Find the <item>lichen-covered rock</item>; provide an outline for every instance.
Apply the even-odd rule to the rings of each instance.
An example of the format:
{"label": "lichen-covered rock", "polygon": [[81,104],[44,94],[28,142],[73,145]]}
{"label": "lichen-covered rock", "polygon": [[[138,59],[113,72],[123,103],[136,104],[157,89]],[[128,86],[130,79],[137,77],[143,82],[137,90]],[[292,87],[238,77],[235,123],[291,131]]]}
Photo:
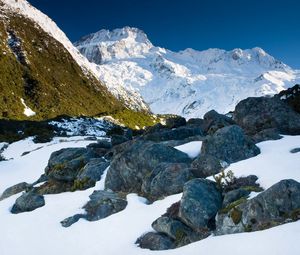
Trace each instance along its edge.
{"label": "lichen-covered rock", "polygon": [[142,188],[142,192],[146,194],[154,200],[166,196],[182,192],[185,183],[190,180],[194,177],[190,169],[188,164],[182,163],[162,163],[156,167],[149,176],[146,177],[143,181]]}
{"label": "lichen-covered rock", "polygon": [[217,188],[215,183],[211,181],[204,179],[195,179],[186,183],[184,187],[183,194],[180,204],[178,217],[187,225],[196,231],[204,228],[208,228],[209,221],[213,219],[222,205],[222,197],[221,193]]}
{"label": "lichen-covered rock", "polygon": [[296,112],[287,104],[276,97],[271,98],[265,97],[250,97],[246,99],[239,102],[236,107],[234,112],[233,117],[237,124],[241,126],[249,134],[253,135],[265,129],[276,128],[281,134],[294,135],[300,134],[300,114]]}
{"label": "lichen-covered rock", "polygon": [[282,180],[257,196],[234,207],[226,213],[219,213],[217,217],[217,224],[216,234],[220,235],[261,230],[276,226],[291,221],[300,219],[300,183],[294,180]]}
{"label": "lichen-covered rock", "polygon": [[85,204],[83,208],[85,211],[85,213],[72,216],[65,219],[61,222],[62,226],[68,227],[77,222],[81,218],[85,219],[89,221],[96,221],[105,218],[126,208],[127,204],[127,201],[119,196],[119,195],[111,191],[103,190],[95,191],[89,196],[90,200]]}
{"label": "lichen-covered rock", "polygon": [[227,126],[234,125],[235,123],[233,120],[225,115],[220,114],[215,111],[216,110],[211,110],[204,115],[205,128],[205,132],[209,134],[213,134],[214,133],[219,129]]}
{"label": "lichen-covered rock", "polygon": [[188,155],[171,147],[166,146],[148,141],[139,140],[130,144],[120,153],[113,157],[105,182],[105,187],[114,191],[135,192],[141,194],[142,192],[141,188],[144,180],[151,175],[152,171],[160,164],[165,162],[170,163],[185,163],[189,164],[191,160]]}
{"label": "lichen-covered rock", "polygon": [[17,184],[10,187],[5,190],[0,197],[0,201],[5,199],[11,196],[26,190],[27,189],[31,187],[31,185],[25,182],[23,182],[18,184]]}
{"label": "lichen-covered rock", "polygon": [[200,154],[191,164],[192,172],[196,178],[205,178],[209,176],[214,175],[219,173],[227,167],[228,165],[226,162],[218,159],[212,155],[207,154],[209,155]]}
{"label": "lichen-covered rock", "polygon": [[150,232],[137,239],[136,243],[140,248],[154,250],[163,250],[174,249],[176,246],[174,242],[171,238],[164,234],[154,232]]}
{"label": "lichen-covered rock", "polygon": [[21,195],[15,202],[11,210],[11,213],[15,214],[32,211],[36,209],[45,205],[44,197],[31,191]]}
{"label": "lichen-covered rock", "polygon": [[223,208],[227,207],[227,206],[235,201],[239,200],[240,198],[247,197],[251,192],[248,190],[242,188],[238,188],[240,189],[233,190],[226,193],[225,193],[223,201]]}
{"label": "lichen-covered rock", "polygon": [[248,136],[245,135],[243,131],[239,126],[235,125],[231,125],[220,129],[215,132],[214,135],[210,136],[206,139],[203,142],[201,150],[201,154],[206,155],[212,155],[220,160],[226,161],[228,163],[232,163],[252,157],[256,156],[260,153],[259,149]]}

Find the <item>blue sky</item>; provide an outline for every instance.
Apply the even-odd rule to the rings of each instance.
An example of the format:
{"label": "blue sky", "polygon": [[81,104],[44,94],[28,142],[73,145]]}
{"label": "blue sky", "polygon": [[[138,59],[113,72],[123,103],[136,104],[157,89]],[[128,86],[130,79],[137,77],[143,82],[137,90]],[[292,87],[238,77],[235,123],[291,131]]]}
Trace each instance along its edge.
{"label": "blue sky", "polygon": [[294,0],[220,0],[106,0],[28,0],[35,6],[52,18],[74,42],[84,35],[103,29],[112,29],[127,26],[137,27],[144,30],[154,45],[164,47],[176,51],[190,47],[199,50],[204,50],[208,48],[222,48],[228,50],[235,48],[250,48],[258,46],[263,48],[270,54],[294,68],[300,69],[300,1]]}

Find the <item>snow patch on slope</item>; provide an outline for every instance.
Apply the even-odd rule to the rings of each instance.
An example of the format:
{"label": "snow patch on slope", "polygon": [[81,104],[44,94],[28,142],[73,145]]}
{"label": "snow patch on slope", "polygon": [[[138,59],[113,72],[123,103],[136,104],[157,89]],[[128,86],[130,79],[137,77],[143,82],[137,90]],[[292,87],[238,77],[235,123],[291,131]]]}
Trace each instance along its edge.
{"label": "snow patch on slope", "polygon": [[24,107],[24,113],[23,111],[24,115],[26,115],[28,117],[34,116],[36,113],[30,108],[26,105],[24,100],[25,99],[21,98],[21,102]]}

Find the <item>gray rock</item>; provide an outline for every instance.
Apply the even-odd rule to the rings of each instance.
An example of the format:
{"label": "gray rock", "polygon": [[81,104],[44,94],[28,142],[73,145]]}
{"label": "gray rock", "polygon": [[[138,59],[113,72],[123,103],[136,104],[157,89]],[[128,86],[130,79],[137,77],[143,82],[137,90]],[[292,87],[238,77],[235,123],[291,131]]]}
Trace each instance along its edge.
{"label": "gray rock", "polygon": [[300,152],[300,148],[295,148],[290,151],[292,153],[296,153]]}
{"label": "gray rock", "polygon": [[134,192],[141,194],[141,189],[143,182],[147,176],[150,176],[153,170],[160,164],[165,162],[170,163],[185,163],[189,164],[191,160],[188,155],[173,148],[148,141],[139,140],[127,145],[125,150],[113,157],[105,182],[105,187],[114,191]]}
{"label": "gray rock", "polygon": [[85,215],[83,214],[74,214],[76,215],[67,218],[60,222],[63,227],[69,227],[80,220],[81,218],[85,218]]}
{"label": "gray rock", "polygon": [[223,201],[223,208],[227,207],[227,206],[235,201],[241,199],[239,198],[247,197],[251,192],[242,188],[238,188],[240,189],[233,190],[226,193],[225,194]]}
{"label": "gray rock", "polygon": [[209,176],[214,175],[219,173],[227,167],[229,165],[224,161],[220,160],[215,157],[211,155],[205,155],[201,154],[191,163],[192,172],[196,178],[205,178]]}
{"label": "gray rock", "polygon": [[252,137],[254,143],[257,143],[270,140],[278,140],[282,138],[283,137],[279,135],[279,131],[278,130],[274,128],[269,128],[271,129],[266,129],[261,131],[257,133],[253,136]]}
{"label": "gray rock", "polygon": [[220,114],[215,111],[216,110],[211,110],[204,115],[205,128],[205,132],[209,134],[213,134],[214,133],[219,129],[227,126],[234,125],[235,123],[233,120],[225,115]]}
{"label": "gray rock", "polygon": [[215,183],[211,181],[204,179],[194,179],[185,184],[182,198],[180,203],[179,212],[179,218],[187,225],[196,231],[208,227],[208,223],[213,219],[222,205],[222,197],[220,192],[217,188]]}
{"label": "gray rock", "polygon": [[256,97],[251,97],[246,99],[239,102],[236,107],[234,113],[233,117],[237,124],[241,126],[248,133],[253,135],[265,129],[275,128],[282,134],[292,135],[296,135],[300,134],[300,114],[296,112],[287,104],[282,101],[278,98]]}
{"label": "gray rock", "polygon": [[48,162],[48,164],[45,170],[46,175],[50,178],[60,181],[74,181],[78,173],[84,166],[88,161],[89,158],[86,156],[87,150],[86,148],[69,148],[65,149],[62,149],[58,151],[52,153]]}
{"label": "gray rock", "polygon": [[203,142],[201,150],[201,154],[206,155],[212,155],[219,159],[227,162],[228,163],[232,163],[253,157],[259,154],[260,152],[259,148],[255,145],[251,139],[245,135],[243,131],[239,126],[235,125],[231,125],[217,130],[213,136],[210,136],[206,139]]}
{"label": "gray rock", "polygon": [[278,94],[274,96],[278,98],[281,100],[286,103],[295,111],[299,113],[300,113],[300,85],[298,84],[295,84],[297,85],[282,91]]}
{"label": "gray rock", "polygon": [[162,163],[156,167],[151,174],[151,175],[144,180],[142,186],[142,192],[146,194],[154,200],[170,195],[182,192],[185,183],[193,178],[193,176],[189,168],[188,169],[189,165],[184,163]]}
{"label": "gray rock", "polygon": [[228,213],[218,214],[217,219],[217,227],[216,234],[219,235],[227,234],[262,230],[295,220],[300,219],[300,183],[294,180],[282,180],[252,199],[245,202],[231,209]]}
{"label": "gray rock", "polygon": [[31,191],[21,195],[15,202],[11,210],[11,213],[15,214],[32,211],[36,209],[45,205],[44,197],[35,193]]}
{"label": "gray rock", "polygon": [[102,158],[94,158],[89,161],[79,173],[77,177],[77,180],[83,180],[87,179],[93,182],[96,182],[100,180],[104,172],[109,165],[109,162]]}
{"label": "gray rock", "polygon": [[166,121],[166,127],[171,129],[174,128],[178,128],[178,127],[186,125],[186,121],[185,118],[184,118],[180,116],[175,116],[173,117],[167,118]]}
{"label": "gray rock", "polygon": [[122,135],[112,135],[111,140],[112,146],[118,145],[126,142],[129,140],[128,138]]}
{"label": "gray rock", "polygon": [[174,241],[170,238],[167,235],[153,232],[148,232],[150,233],[147,233],[141,237],[137,239],[136,244],[138,244],[140,248],[154,250],[164,250],[173,249],[176,247]]}
{"label": "gray rock", "polygon": [[10,187],[5,190],[0,197],[0,201],[5,199],[11,196],[26,190],[27,189],[33,186],[31,186],[31,185],[25,182],[24,182],[17,184]]}

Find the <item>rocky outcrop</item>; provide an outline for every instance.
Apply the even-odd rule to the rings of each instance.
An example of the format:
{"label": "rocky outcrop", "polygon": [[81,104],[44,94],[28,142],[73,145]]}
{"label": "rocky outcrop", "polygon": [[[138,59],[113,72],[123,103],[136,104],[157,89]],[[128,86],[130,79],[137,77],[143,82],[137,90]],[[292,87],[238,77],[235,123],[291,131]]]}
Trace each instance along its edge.
{"label": "rocky outcrop", "polygon": [[216,132],[219,129],[227,126],[234,125],[235,123],[233,120],[225,115],[220,114],[215,111],[216,110],[211,110],[204,115],[205,131],[208,134],[212,134]]}
{"label": "rocky outcrop", "polygon": [[0,201],[5,199],[9,197],[19,193],[26,190],[27,189],[31,187],[31,185],[25,182],[24,182],[17,184],[10,187],[5,190],[0,197]]}
{"label": "rocky outcrop", "polygon": [[219,159],[228,163],[232,163],[253,157],[259,154],[260,152],[259,148],[255,145],[251,139],[245,135],[243,131],[239,126],[235,125],[231,125],[220,129],[216,131],[213,135],[204,140],[202,146],[201,150],[201,154],[206,155],[211,155]]}
{"label": "rocky outcrop", "polygon": [[250,97],[238,103],[236,107],[234,112],[233,117],[237,124],[241,126],[247,133],[253,135],[265,129],[276,128],[281,134],[294,135],[300,134],[300,114],[296,112],[287,104],[276,97],[271,98],[263,97]]}
{"label": "rocky outcrop", "polygon": [[120,153],[115,156],[112,161],[105,181],[105,187],[114,191],[133,192],[141,194],[144,181],[153,174],[155,169],[162,163],[182,163],[189,164],[191,160],[188,155],[173,148],[148,141],[139,140],[127,145],[127,147]]}
{"label": "rocky outcrop", "polygon": [[225,213],[219,213],[217,217],[217,225],[216,234],[221,235],[235,233],[255,231],[266,229],[288,222],[300,219],[300,183],[293,180],[282,180],[265,191],[261,193],[252,199],[244,201],[244,202],[235,206]]}
{"label": "rocky outcrop", "polygon": [[34,210],[45,205],[44,197],[31,191],[21,195],[15,202],[11,210],[11,213],[16,214],[24,212],[29,212]]}
{"label": "rocky outcrop", "polygon": [[300,86],[298,83],[297,85],[282,91],[277,95],[274,96],[277,98],[278,98],[289,105],[293,110],[299,113],[300,113]]}

